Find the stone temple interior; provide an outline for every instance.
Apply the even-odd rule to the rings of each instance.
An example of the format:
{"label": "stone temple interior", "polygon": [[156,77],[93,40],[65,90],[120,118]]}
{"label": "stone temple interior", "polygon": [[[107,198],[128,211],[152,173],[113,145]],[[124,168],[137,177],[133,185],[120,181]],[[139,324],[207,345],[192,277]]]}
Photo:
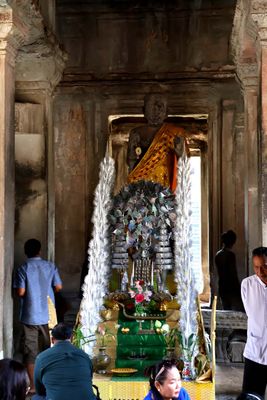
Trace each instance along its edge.
{"label": "stone temple interior", "polygon": [[203,295],[206,300],[216,291],[216,271],[213,258],[220,247],[220,234],[229,229],[235,230],[238,239],[234,249],[236,255],[238,276],[240,280],[252,273],[251,250],[255,247],[267,244],[267,43],[267,4],[265,0],[175,0],[171,1],[149,0],[145,2],[136,0],[0,0],[0,7],[0,152],[0,178],[1,182],[0,215],[0,294],[0,353],[9,357],[15,348],[11,333],[17,329],[17,302],[11,294],[12,272],[24,259],[23,244],[29,237],[37,237],[42,243],[42,256],[55,262],[63,280],[63,295],[71,305],[68,318],[73,318],[78,309],[81,272],[87,261],[87,249],[90,238],[94,191],[98,181],[100,163],[107,151],[116,159],[117,170],[116,191],[121,187],[127,174],[126,153],[130,129],[145,123],[143,108],[144,96],[150,93],[160,93],[167,97],[169,121],[190,131],[190,151],[201,158],[201,261],[204,284]]}

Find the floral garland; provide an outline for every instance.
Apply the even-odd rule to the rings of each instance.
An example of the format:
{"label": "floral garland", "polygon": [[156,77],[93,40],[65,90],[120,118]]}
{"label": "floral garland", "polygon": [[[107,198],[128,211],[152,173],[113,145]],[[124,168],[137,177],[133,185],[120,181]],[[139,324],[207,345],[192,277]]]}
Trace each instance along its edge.
{"label": "floral garland", "polygon": [[127,248],[135,248],[135,255],[136,259],[145,250],[149,256],[154,255],[154,247],[160,236],[160,227],[165,223],[170,233],[176,218],[175,209],[175,198],[170,189],[166,188],[159,184],[148,181],[140,181],[124,187],[113,199],[113,206],[109,216],[113,234],[118,237],[126,235],[126,240]]}

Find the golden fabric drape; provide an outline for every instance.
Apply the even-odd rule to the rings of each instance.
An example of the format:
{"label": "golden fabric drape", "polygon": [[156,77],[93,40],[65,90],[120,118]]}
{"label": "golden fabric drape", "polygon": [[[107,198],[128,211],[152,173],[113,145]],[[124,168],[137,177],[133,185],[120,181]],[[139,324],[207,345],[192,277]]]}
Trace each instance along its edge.
{"label": "golden fabric drape", "polygon": [[165,123],[157,132],[149,148],[146,153],[135,168],[131,172],[128,176],[128,182],[131,183],[143,180],[151,181],[160,184],[165,187],[169,187],[174,191],[176,187],[176,174],[177,158],[174,151],[175,147],[175,143],[174,139],[179,136],[184,137],[185,133],[184,129],[168,123]]}

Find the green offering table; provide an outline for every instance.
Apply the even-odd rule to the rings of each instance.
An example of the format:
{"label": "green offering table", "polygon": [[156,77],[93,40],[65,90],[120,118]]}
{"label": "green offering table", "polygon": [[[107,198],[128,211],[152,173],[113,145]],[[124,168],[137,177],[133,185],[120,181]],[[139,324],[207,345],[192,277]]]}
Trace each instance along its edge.
{"label": "green offering table", "polygon": [[[115,364],[117,368],[136,368],[140,374],[143,374],[144,369],[161,361],[164,356],[166,351],[166,347],[164,339],[162,335],[155,333],[140,333],[139,330],[140,326],[139,321],[126,318],[121,312],[119,315],[118,324],[120,325],[117,336],[117,351]],[[147,320],[142,322],[142,331],[149,331],[151,327],[151,321]],[[129,328],[129,333],[122,333],[122,328]]]}

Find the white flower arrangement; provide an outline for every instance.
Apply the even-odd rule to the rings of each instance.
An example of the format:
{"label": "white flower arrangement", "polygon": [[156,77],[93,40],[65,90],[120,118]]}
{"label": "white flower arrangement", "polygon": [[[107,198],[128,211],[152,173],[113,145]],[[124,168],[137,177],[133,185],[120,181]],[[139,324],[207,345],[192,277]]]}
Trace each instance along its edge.
{"label": "white flower arrangement", "polygon": [[[108,217],[111,207],[111,195],[113,187],[115,173],[114,160],[106,156],[100,166],[100,175],[99,182],[95,190],[94,209],[92,220],[93,224],[92,238],[89,244],[88,253],[88,274],[85,278],[84,284],[82,288],[83,292],[83,296],[80,307],[80,316],[81,332],[85,338],[95,334],[98,324],[101,320],[100,311],[103,305],[103,301],[107,291],[110,268],[110,234]],[[91,356],[93,348],[93,342],[85,342],[82,349]]]}

